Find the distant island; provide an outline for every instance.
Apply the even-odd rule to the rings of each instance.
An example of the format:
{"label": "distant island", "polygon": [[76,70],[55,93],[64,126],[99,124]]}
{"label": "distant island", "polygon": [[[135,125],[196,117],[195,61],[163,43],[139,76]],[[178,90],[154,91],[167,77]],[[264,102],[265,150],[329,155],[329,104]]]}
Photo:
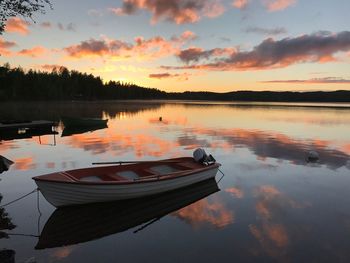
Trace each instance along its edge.
{"label": "distant island", "polygon": [[21,68],[12,68],[7,63],[0,68],[0,101],[24,101],[57,100],[114,100],[137,99],[190,100],[236,101],[287,102],[350,102],[350,91],[342,90],[327,92],[318,91],[312,92],[284,92],[262,91],[236,91],[223,93],[209,92],[166,92],[158,89],[141,87],[134,84],[111,81],[104,83],[100,77],[96,77],[91,74],[82,73],[74,70],[69,71],[66,67],[55,68],[50,72],[45,72],[30,70],[26,72]]}

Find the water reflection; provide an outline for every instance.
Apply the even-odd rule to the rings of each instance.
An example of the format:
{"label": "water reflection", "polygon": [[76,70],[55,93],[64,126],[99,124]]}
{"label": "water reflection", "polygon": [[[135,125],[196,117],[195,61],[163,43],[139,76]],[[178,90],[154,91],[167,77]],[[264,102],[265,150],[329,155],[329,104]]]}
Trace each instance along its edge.
{"label": "water reflection", "polygon": [[193,227],[198,228],[206,224],[210,224],[218,228],[222,228],[233,223],[234,223],[234,214],[232,210],[225,206],[225,204],[217,200],[213,200],[203,199],[193,204],[179,210],[171,214],[184,221]]}
{"label": "water reflection", "polygon": [[[195,104],[174,105],[170,106],[161,102],[150,102],[139,104],[132,102],[124,102],[116,104],[106,104],[99,102],[88,104],[81,102],[75,104],[71,103],[44,104],[50,108],[44,115],[48,118],[60,118],[65,115],[85,117],[110,118],[109,127],[97,127],[66,129],[62,130],[62,136],[68,138],[59,142],[72,147],[88,151],[94,154],[111,153],[115,155],[122,155],[132,151],[139,159],[145,156],[159,157],[180,155],[183,150],[191,150],[201,146],[219,150],[232,151],[236,148],[247,148],[261,161],[271,158],[288,161],[297,165],[306,165],[307,151],[313,150],[319,153],[320,159],[315,166],[325,165],[334,170],[344,166],[348,167],[350,148],[350,144],[336,139],[299,138],[280,132],[255,128],[235,128],[229,127],[239,125],[238,116],[231,120],[231,114],[238,113],[256,125],[263,123],[274,123],[278,120],[295,125],[295,123],[320,123],[320,109],[298,107],[293,109],[282,107],[273,107],[266,105],[258,107],[251,105],[220,105],[199,103]],[[350,123],[350,118],[347,110],[325,109],[327,110],[322,119],[327,118],[329,123],[344,124]],[[145,119],[138,119],[134,122],[130,121],[120,122],[122,118],[136,116],[141,113],[145,113]],[[208,112],[201,126],[196,119],[206,107]],[[294,111],[307,111],[308,115],[300,118]],[[12,103],[13,117],[18,117],[20,110],[14,110]],[[260,120],[257,115],[261,110],[266,112]],[[193,110],[195,115],[187,115],[188,108]],[[21,103],[20,108],[25,109],[30,106]],[[158,136],[167,133],[173,136]],[[341,111],[341,120],[337,117]],[[164,112],[160,113],[163,108],[167,108]],[[38,112],[32,108],[31,112]],[[224,122],[226,127],[221,127]],[[220,111],[220,115],[215,114]],[[51,114],[55,112],[55,117]]]}
{"label": "water reflection", "polygon": [[59,121],[64,116],[84,118],[109,118],[107,119],[123,118],[123,116],[132,116],[141,112],[160,109],[164,104],[163,102],[131,101],[123,101],[116,103],[111,103],[100,101],[91,102],[77,101],[72,102],[38,102],[34,103],[28,102],[2,102],[0,105],[0,119],[15,120],[21,120],[26,119],[28,120],[43,119],[55,121]]}
{"label": "water reflection", "polygon": [[61,137],[72,136],[72,135],[81,134],[89,132],[91,132],[108,128],[107,124],[102,124],[100,125],[95,125],[87,127],[65,127],[62,132]]}
{"label": "water reflection", "polygon": [[53,127],[46,127],[48,128],[32,129],[26,129],[26,128],[18,130],[17,129],[5,130],[0,130],[0,141],[3,140],[12,140],[25,139],[29,139],[33,137],[48,135],[55,135],[59,133],[51,128]]}
{"label": "water reflection", "polygon": [[[13,224],[11,219],[8,214],[5,210],[5,208],[0,206],[0,240],[4,238],[7,239],[9,238],[8,232],[7,234],[6,230],[11,230],[17,227]],[[0,262],[5,263],[14,263],[15,261],[15,251],[11,249],[6,249],[2,248],[1,250],[0,248]],[[0,205],[3,197],[0,193]]]}
{"label": "water reflection", "polygon": [[336,169],[347,165],[350,155],[340,150],[329,148],[330,142],[321,140],[297,140],[283,134],[278,133],[274,133],[258,130],[232,129],[219,129],[197,128],[188,128],[185,132],[196,135],[187,135],[185,141],[183,137],[179,140],[180,145],[196,148],[199,144],[205,144],[209,145],[213,144],[207,140],[206,143],[197,139],[197,136],[202,135],[208,136],[212,139],[218,139],[227,141],[226,147],[232,148],[237,147],[245,147],[252,151],[261,161],[267,158],[274,158],[280,160],[286,160],[298,165],[306,165],[307,152],[311,149],[319,153],[320,158],[318,163],[327,165],[330,169]]}
{"label": "water reflection", "polygon": [[[6,203],[32,190],[34,186],[31,177],[40,174],[89,166],[92,161],[103,161],[166,158],[191,155],[194,148],[204,147],[219,160],[226,175],[220,183],[223,190],[203,199],[194,201],[198,197],[185,194],[152,202],[146,200],[126,206],[113,204],[53,212],[51,207],[43,199],[40,203],[44,218],[49,219],[41,234],[41,240],[37,245],[58,248],[33,251],[38,239],[30,239],[15,235],[0,240],[0,248],[16,249],[16,261],[23,262],[34,255],[38,262],[98,262],[102,253],[110,263],[117,257],[122,261],[176,261],[228,262],[234,259],[244,262],[348,262],[349,254],[350,216],[349,212],[350,158],[350,109],[325,108],[285,107],[273,105],[249,105],[237,106],[207,103],[193,104],[150,102],[86,103],[57,103],[29,104],[5,107],[0,104],[0,116],[21,117],[52,120],[58,120],[63,116],[109,119],[108,128],[89,130],[63,130],[63,126],[58,126],[57,147],[47,147],[52,141],[52,135],[41,136],[41,146],[37,137],[0,141],[0,154],[16,162],[6,173],[1,174],[1,191]],[[27,198],[6,209],[16,227],[15,231],[22,233],[37,233],[35,200]],[[306,153],[311,150],[316,150],[321,158],[314,164],[306,163]],[[159,222],[135,235],[128,229],[137,230],[167,213],[170,213]],[[3,230],[11,235],[11,230]]]}
{"label": "water reflection", "polygon": [[5,263],[14,263],[15,261],[15,252],[16,251],[7,249],[3,249],[1,250],[0,251],[0,262]]}
{"label": "water reflection", "polygon": [[[3,238],[9,238],[8,234],[5,232],[2,231],[5,230],[11,230],[15,228],[17,226],[12,223],[12,219],[10,218],[8,214],[5,210],[5,208],[0,206],[0,239]],[[3,197],[0,193],[0,205]]]}
{"label": "water reflection", "polygon": [[140,158],[146,155],[147,156],[162,157],[177,147],[177,143],[148,134],[126,134],[121,131],[119,132],[114,132],[113,130],[101,135],[95,134],[90,134],[74,135],[68,138],[65,143],[71,147],[83,149],[86,151],[90,151],[94,154],[99,154],[107,152],[112,153],[115,155],[120,155],[124,153],[132,151],[134,155]]}
{"label": "water reflection", "polygon": [[[36,249],[40,249],[64,246],[80,243],[110,235],[127,230],[136,226],[140,226],[134,233],[142,230],[150,224],[158,220],[162,217],[172,212],[197,201],[220,190],[214,178],[210,180],[184,188],[157,196],[119,202],[104,203],[72,207],[60,208],[54,212],[46,223],[41,233]],[[215,221],[215,216],[211,219]],[[144,222],[145,225],[141,226]]]}
{"label": "water reflection", "polygon": [[263,185],[258,187],[254,191],[254,195],[256,199],[255,207],[257,218],[257,223],[249,225],[249,230],[254,238],[257,240],[260,245],[261,251],[266,254],[281,261],[286,261],[290,255],[291,249],[289,248],[291,241],[290,235],[294,235],[300,231],[300,227],[288,225],[284,225],[289,221],[287,217],[290,217],[290,211],[294,209],[300,209],[310,207],[311,203],[300,203],[292,199],[272,185]]}
{"label": "water reflection", "polygon": [[[339,149],[332,149],[330,141],[316,140],[297,140],[283,134],[278,133],[274,133],[258,130],[232,129],[213,129],[196,127],[190,128],[184,127],[182,133],[177,137],[176,141],[171,141],[150,135],[146,134],[136,134],[133,136],[116,132],[108,132],[108,136],[102,135],[90,135],[75,136],[70,140],[66,142],[75,147],[82,148],[88,151],[92,151],[96,154],[105,152],[118,150],[116,154],[134,149],[136,156],[141,157],[145,155],[159,157],[167,154],[176,147],[180,146],[187,150],[191,150],[200,147],[206,147],[214,149],[221,149],[232,150],[235,148],[244,147],[249,149],[256,155],[259,160],[263,160],[267,158],[271,158],[288,161],[297,165],[307,165],[307,153],[311,148],[319,154],[320,158],[317,163],[320,165],[325,165],[333,170],[347,165],[350,155],[346,152]],[[247,169],[252,169],[252,167],[247,167]],[[257,169],[264,168],[259,166]]]}

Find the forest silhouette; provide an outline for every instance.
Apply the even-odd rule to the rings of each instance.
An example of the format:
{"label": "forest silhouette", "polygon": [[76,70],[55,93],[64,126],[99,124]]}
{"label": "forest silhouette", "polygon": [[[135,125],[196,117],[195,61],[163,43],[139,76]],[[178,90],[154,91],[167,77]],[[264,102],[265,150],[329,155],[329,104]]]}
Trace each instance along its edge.
{"label": "forest silhouette", "polygon": [[69,100],[114,100],[137,99],[153,99],[198,100],[233,101],[265,101],[288,102],[350,102],[350,91],[342,90],[326,92],[319,91],[307,92],[287,92],[259,91],[235,91],[223,93],[209,92],[166,92],[158,89],[142,87],[131,83],[125,83],[117,81],[111,81],[104,83],[102,79],[91,74],[84,73],[74,70],[69,70],[64,67],[54,68],[51,72],[30,70],[26,71],[19,67],[11,68],[9,64],[4,64],[0,69],[0,101],[24,101],[35,100],[39,101],[56,100],[60,101]]}

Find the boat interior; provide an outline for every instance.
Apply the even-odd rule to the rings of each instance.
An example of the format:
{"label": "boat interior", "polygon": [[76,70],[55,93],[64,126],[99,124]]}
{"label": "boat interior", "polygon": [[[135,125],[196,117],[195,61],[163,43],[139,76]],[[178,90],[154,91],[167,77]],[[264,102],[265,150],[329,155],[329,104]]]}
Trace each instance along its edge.
{"label": "boat interior", "polygon": [[124,165],[120,165],[97,167],[65,171],[47,175],[40,176],[40,179],[54,181],[68,181],[92,183],[115,182],[122,182],[129,181],[133,182],[141,180],[153,180],[156,178],[160,178],[172,176],[179,176],[195,169],[203,168],[203,164],[195,162],[193,158],[182,158],[167,160],[151,162],[137,163]]}

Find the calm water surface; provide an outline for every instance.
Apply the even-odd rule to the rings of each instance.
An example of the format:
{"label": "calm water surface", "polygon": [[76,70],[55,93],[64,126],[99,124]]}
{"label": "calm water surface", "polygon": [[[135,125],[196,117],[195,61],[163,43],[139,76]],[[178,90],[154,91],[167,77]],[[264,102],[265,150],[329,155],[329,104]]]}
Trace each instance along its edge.
{"label": "calm water surface", "polygon": [[[57,130],[58,134],[38,135],[17,137],[2,133],[0,139],[0,154],[15,162],[10,169],[0,175],[1,205],[35,189],[33,176],[56,171],[91,166],[91,162],[127,160],[150,160],[192,155],[193,150],[200,147],[213,154],[222,165],[221,170],[226,174],[219,183],[210,182],[158,197],[121,203],[110,203],[56,211],[42,196],[35,193],[11,205],[1,208],[0,245],[3,255],[5,248],[12,257],[12,262],[350,262],[350,105],[319,105],[315,107],[305,104],[296,105],[266,104],[168,103],[135,102],[77,103],[51,103],[1,104],[0,119],[37,119],[58,120],[63,116],[108,118],[108,128],[91,131],[82,130],[64,131],[61,122]],[[310,150],[318,151],[320,158],[316,163],[305,162],[306,153]],[[38,197],[41,217],[37,205]]]}

